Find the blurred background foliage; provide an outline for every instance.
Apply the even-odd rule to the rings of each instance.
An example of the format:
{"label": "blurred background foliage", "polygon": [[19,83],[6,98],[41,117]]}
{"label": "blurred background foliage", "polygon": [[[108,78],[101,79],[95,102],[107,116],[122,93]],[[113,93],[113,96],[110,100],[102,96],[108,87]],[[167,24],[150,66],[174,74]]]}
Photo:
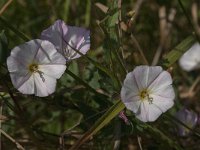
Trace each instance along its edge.
{"label": "blurred background foliage", "polygon": [[[190,23],[183,11],[178,0],[171,1],[163,0],[123,0],[120,5],[120,0],[84,0],[13,0],[1,15],[7,22],[11,26],[22,32],[31,39],[40,38],[40,33],[52,24],[58,19],[62,19],[69,25],[85,27],[91,30],[91,47],[88,56],[110,70],[118,80],[114,81],[104,72],[98,68],[84,57],[68,63],[68,69],[74,74],[71,74],[67,71],[58,82],[56,92],[51,96],[44,98],[23,95],[16,90],[12,85],[6,66],[5,61],[12,48],[24,42],[19,35],[12,31],[4,22],[0,21],[0,28],[1,32],[0,37],[0,60],[1,64],[0,77],[0,97],[1,129],[11,136],[26,149],[50,150],[59,149],[69,149],[81,135],[89,129],[94,123],[119,97],[121,85],[127,71],[131,71],[135,66],[143,64],[155,65],[172,49],[195,30],[198,34],[199,29],[198,22],[200,4],[198,0],[188,1],[182,0],[183,5],[188,16],[193,26]],[[113,120],[86,144],[82,145],[81,149],[127,149],[134,150],[143,148],[148,150],[173,149],[173,144],[177,144],[174,149],[180,149],[195,150],[199,149],[200,140],[198,135],[199,127],[188,136],[183,138],[177,135],[176,129],[176,123],[163,115],[155,122],[150,124],[157,128],[170,139],[176,143],[170,143],[164,139],[162,134],[155,134],[154,130],[147,129],[137,126],[132,113],[127,112],[131,125],[126,124],[118,116]],[[168,113],[172,115],[181,108],[185,107],[199,113],[200,109],[199,100],[199,86],[195,87],[195,94],[191,96],[188,92],[195,80],[199,75],[198,71],[187,73],[181,70],[176,63],[168,69],[172,74],[174,81],[174,86],[177,93],[176,104]],[[16,149],[16,145],[7,138],[1,134],[1,148],[7,150],[12,149]],[[7,0],[0,0],[0,9],[4,6]],[[116,52],[110,53],[115,48]]]}

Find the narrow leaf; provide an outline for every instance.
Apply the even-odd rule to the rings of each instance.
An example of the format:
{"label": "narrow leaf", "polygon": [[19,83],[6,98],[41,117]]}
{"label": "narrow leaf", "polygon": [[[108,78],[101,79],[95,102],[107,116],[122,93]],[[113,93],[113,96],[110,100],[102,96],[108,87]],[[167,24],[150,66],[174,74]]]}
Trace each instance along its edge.
{"label": "narrow leaf", "polygon": [[164,60],[161,60],[160,65],[161,65],[166,68],[170,67],[173,63],[174,64],[177,60],[178,59],[194,44],[196,40],[194,36],[192,35],[190,36],[185,39],[173,49],[162,59]]}

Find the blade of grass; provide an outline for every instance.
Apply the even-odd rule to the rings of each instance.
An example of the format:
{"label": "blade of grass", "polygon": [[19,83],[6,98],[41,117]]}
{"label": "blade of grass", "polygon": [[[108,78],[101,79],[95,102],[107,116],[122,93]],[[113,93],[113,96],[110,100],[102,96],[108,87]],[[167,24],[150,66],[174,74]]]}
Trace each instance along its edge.
{"label": "blade of grass", "polygon": [[64,4],[63,7],[64,5],[63,14],[63,18],[66,23],[68,21],[68,17],[70,8],[70,2],[72,1],[66,0],[65,0]]}
{"label": "blade of grass", "polygon": [[86,10],[85,19],[85,26],[89,26],[90,21],[91,7],[91,0],[87,0]]}

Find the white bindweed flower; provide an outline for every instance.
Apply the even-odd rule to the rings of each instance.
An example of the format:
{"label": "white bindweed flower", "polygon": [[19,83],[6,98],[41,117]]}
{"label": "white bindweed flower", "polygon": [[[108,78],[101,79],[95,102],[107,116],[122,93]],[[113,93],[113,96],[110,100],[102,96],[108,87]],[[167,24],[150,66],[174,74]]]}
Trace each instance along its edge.
{"label": "white bindweed flower", "polygon": [[181,58],[180,57],[179,63],[182,69],[186,71],[193,71],[191,70],[199,69],[200,67],[200,47],[199,43],[195,43],[189,50],[185,52]]}
{"label": "white bindweed flower", "polygon": [[163,69],[159,66],[151,66],[153,67],[145,66],[137,66],[132,72],[128,73],[124,81],[124,83],[121,90],[121,99],[125,105],[127,109],[133,111],[138,119],[144,122],[148,122],[155,121],[162,113],[167,111],[167,110],[173,106],[174,102],[175,95],[174,90],[172,86],[172,80],[171,76],[167,71],[163,71]]}
{"label": "white bindweed flower", "polygon": [[68,60],[79,58],[81,55],[76,52],[75,50],[76,50],[85,55],[90,48],[90,31],[80,27],[70,26],[66,25],[63,20],[57,20],[54,24],[45,30],[41,33],[41,39],[47,40],[54,44],[57,50]]}
{"label": "white bindweed flower", "polygon": [[66,68],[66,64],[65,66],[66,61],[64,57],[59,53],[58,53],[53,44],[52,44],[48,41],[44,41],[37,39],[36,40],[32,40],[16,47],[12,49],[11,54],[7,59],[7,64],[11,79],[14,86],[17,89],[22,93],[25,94],[35,94],[36,96],[43,97],[47,96],[54,92],[56,87],[56,79],[60,78],[61,76],[64,72]]}

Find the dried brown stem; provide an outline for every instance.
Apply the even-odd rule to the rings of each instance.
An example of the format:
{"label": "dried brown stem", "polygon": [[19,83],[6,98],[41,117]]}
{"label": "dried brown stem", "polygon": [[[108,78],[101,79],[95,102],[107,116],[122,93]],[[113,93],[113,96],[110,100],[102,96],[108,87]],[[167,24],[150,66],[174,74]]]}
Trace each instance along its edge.
{"label": "dried brown stem", "polygon": [[8,0],[3,6],[0,10],[0,17],[3,13],[11,3],[13,0]]}
{"label": "dried brown stem", "polygon": [[194,28],[198,36],[200,36],[200,27],[198,23],[198,6],[196,2],[194,2],[191,7],[192,20],[193,22]]}
{"label": "dried brown stem", "polygon": [[137,139],[140,150],[143,150],[141,142],[141,139],[142,141],[141,137],[137,136]]}
{"label": "dried brown stem", "polygon": [[159,60],[163,50],[166,46],[166,45],[169,41],[169,37],[172,25],[171,23],[174,19],[176,14],[176,10],[172,8],[167,16],[166,12],[166,8],[165,6],[161,6],[159,9],[160,26],[160,43],[157,49],[153,59],[152,64],[153,66],[157,64]]}
{"label": "dried brown stem", "polygon": [[16,144],[17,149],[21,150],[25,150],[21,144],[20,144],[14,139],[4,131],[1,129],[0,128],[0,133],[1,133],[12,142],[15,144]]}

